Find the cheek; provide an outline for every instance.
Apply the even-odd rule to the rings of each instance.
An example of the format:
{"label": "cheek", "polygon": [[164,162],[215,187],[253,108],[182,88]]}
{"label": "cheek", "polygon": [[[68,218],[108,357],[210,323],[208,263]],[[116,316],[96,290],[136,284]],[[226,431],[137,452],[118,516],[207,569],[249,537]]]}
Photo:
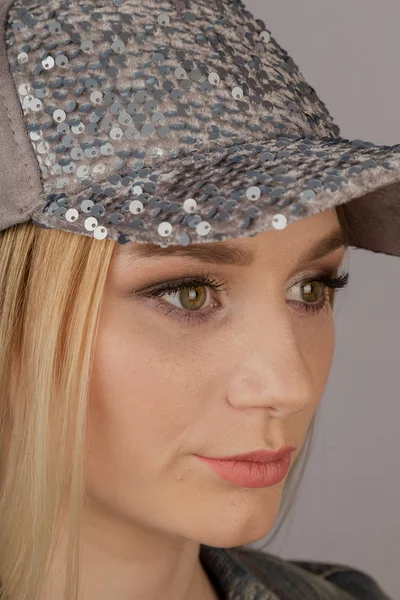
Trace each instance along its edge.
{"label": "cheek", "polygon": [[173,356],[173,345],[156,341],[145,326],[137,323],[121,326],[121,316],[112,317],[109,312],[107,318],[102,321],[99,329],[90,388],[87,437],[88,443],[88,476],[97,489],[105,485],[122,492],[126,482],[139,482],[144,486],[172,472],[180,446],[187,446],[187,440],[198,422],[201,405],[196,406],[196,397],[188,396],[187,373]]}
{"label": "cheek", "polygon": [[333,316],[328,314],[315,319],[315,327],[306,327],[300,332],[299,341],[304,359],[312,375],[315,392],[315,398],[316,404],[313,408],[314,410],[319,403],[324,392],[329,376],[333,360],[335,345],[335,325]]}

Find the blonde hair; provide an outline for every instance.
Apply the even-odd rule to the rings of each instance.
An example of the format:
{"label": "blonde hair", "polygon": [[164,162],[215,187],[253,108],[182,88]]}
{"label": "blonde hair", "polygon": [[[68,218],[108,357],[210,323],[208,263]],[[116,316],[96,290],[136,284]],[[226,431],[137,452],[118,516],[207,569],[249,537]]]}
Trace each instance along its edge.
{"label": "blonde hair", "polygon": [[56,535],[64,495],[69,492],[68,539],[64,600],[77,600],[79,575],[79,537],[82,509],[85,498],[84,468],[86,419],[90,377],[103,292],[110,264],[117,244],[110,240],[99,240],[54,229],[46,230],[27,222],[0,232],[0,500],[0,565],[2,600],[39,600],[57,540]]}

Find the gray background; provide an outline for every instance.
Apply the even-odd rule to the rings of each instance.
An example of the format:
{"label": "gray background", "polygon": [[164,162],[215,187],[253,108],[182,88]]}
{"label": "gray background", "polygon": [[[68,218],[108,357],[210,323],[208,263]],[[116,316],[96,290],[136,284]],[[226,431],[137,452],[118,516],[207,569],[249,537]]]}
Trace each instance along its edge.
{"label": "gray background", "polygon": [[[342,267],[350,271],[349,288],[338,292],[335,308],[336,348],[330,377],[318,411],[315,442],[297,499],[287,521],[266,551],[288,558],[343,563],[363,570],[372,575],[393,599],[400,598],[400,451],[398,446],[400,435],[400,407],[399,386],[400,364],[400,259],[352,248]],[[334,0],[244,0],[246,6],[256,17],[264,20],[267,29],[298,65],[303,76],[326,104],[345,138],[358,139],[391,145],[400,143],[400,3],[396,0]],[[249,547],[256,549],[267,540],[268,536]]]}

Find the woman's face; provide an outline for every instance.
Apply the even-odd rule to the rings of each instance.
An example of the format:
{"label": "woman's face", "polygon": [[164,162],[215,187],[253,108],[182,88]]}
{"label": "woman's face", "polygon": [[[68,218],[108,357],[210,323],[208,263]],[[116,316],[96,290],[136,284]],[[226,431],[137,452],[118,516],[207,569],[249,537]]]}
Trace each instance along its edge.
{"label": "woman's face", "polygon": [[[229,246],[254,253],[253,263],[246,265],[219,265],[184,256],[163,254],[160,258],[138,255],[141,244],[133,243],[118,247],[108,275],[101,314],[92,380],[88,422],[88,456],[87,493],[93,503],[109,516],[127,524],[144,543],[150,537],[186,538],[217,547],[231,547],[251,543],[264,537],[272,528],[276,520],[286,479],[270,487],[250,488],[228,483],[195,456],[228,456],[263,448],[277,449],[286,444],[294,446],[291,467],[302,449],[311,421],[325,389],[333,358],[335,335],[332,306],[321,307],[330,292],[323,284],[311,283],[311,289],[296,284],[311,282],[325,269],[339,271],[345,250],[343,246],[320,259],[299,267],[300,258],[325,236],[340,228],[336,213],[333,209],[295,223],[282,230],[271,230],[257,235],[218,243],[219,248]],[[226,282],[227,290],[215,291],[206,286],[190,287],[163,297],[147,298],[142,294],[161,282],[208,272],[213,280]],[[304,312],[309,304],[320,309],[315,312]]]}

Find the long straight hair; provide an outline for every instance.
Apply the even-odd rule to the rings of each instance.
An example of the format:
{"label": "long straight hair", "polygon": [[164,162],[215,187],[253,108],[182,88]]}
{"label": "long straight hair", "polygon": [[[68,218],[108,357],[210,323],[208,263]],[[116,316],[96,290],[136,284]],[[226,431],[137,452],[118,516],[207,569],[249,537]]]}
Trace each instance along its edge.
{"label": "long straight hair", "polygon": [[[65,496],[69,495],[66,529],[68,537],[64,600],[77,600],[79,584],[79,539],[82,510],[86,498],[84,453],[89,384],[105,282],[116,244],[113,240],[99,240],[54,229],[46,230],[28,222],[0,231],[0,533],[1,600],[40,600],[57,540],[57,528]],[[295,491],[290,490],[297,466],[290,473],[285,486],[283,504],[290,495],[293,503]],[[347,232],[347,223],[340,205],[336,210],[343,230]],[[309,452],[306,444],[298,458]],[[312,437],[314,420],[307,436]],[[287,505],[283,519],[291,508]]]}

